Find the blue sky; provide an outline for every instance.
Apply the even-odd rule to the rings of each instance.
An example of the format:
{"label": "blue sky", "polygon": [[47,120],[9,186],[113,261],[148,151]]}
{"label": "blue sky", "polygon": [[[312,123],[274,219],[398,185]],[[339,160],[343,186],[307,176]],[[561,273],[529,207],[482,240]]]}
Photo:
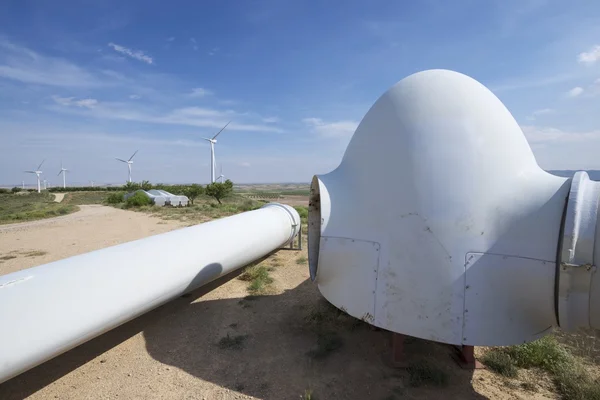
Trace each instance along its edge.
{"label": "blue sky", "polygon": [[4,0],[0,6],[0,184],[34,183],[35,177],[21,171],[35,168],[44,158],[45,178],[57,184],[61,159],[70,170],[70,182],[121,183],[127,178],[127,167],[114,158],[128,158],[137,149],[132,179],[156,182],[208,182],[210,149],[201,137],[210,135],[232,120],[216,145],[218,169],[235,182],[308,182],[313,175],[328,172],[337,166],[354,129],[376,99],[397,81],[417,71],[434,68],[448,68],[470,75],[492,89],[518,120],[532,146],[539,164],[546,169],[600,169],[600,4],[597,0],[568,2],[544,0],[303,1],[281,0],[237,1],[51,1]]}

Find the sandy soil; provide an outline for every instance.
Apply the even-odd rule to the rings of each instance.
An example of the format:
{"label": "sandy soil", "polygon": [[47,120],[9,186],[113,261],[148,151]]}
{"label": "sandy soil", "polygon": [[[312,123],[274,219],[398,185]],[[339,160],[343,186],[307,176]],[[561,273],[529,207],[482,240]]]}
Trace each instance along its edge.
{"label": "sandy soil", "polygon": [[64,198],[66,193],[54,193],[54,201],[60,203]]}
{"label": "sandy soil", "polygon": [[307,196],[291,195],[284,195],[282,199],[275,200],[281,203],[286,204],[293,206],[308,206],[309,201],[309,197]]}
{"label": "sandy soil", "polygon": [[183,223],[175,221],[165,221],[140,213],[126,211],[99,205],[81,205],[80,211],[60,217],[13,224],[0,225],[0,274],[4,274],[57,260],[113,245],[168,231],[183,226]]}
{"label": "sandy soil", "polygon": [[[319,333],[305,319],[323,300],[308,278],[308,269],[302,258],[306,251],[280,250],[262,261],[273,268],[274,288],[272,295],[247,298],[247,283],[229,276],[191,294],[178,299],[15,378],[0,386],[0,399],[216,399],[303,399],[307,389],[313,391],[312,399],[514,399],[541,399],[554,398],[541,383],[534,392],[523,391],[518,385],[499,378],[486,370],[471,371],[459,369],[450,356],[452,349],[446,346],[415,339],[406,342],[406,353],[408,362],[428,360],[441,369],[449,378],[446,387],[409,387],[407,371],[389,367],[390,333],[361,324],[351,330],[341,323],[337,329],[344,345],[321,360],[307,356],[317,343]],[[0,264],[0,275],[96,249],[175,229],[184,224],[176,221],[162,221],[149,215],[99,206],[83,206],[80,212],[54,219],[0,227],[0,256],[15,255]],[[245,335],[242,349],[219,348],[219,339],[228,336]]]}

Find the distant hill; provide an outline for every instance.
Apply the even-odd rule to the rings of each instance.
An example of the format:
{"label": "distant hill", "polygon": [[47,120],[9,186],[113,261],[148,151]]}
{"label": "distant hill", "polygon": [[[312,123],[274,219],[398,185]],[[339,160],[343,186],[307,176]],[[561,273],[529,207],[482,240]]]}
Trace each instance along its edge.
{"label": "distant hill", "polygon": [[[573,176],[576,171],[574,170],[548,170],[547,172],[551,173],[551,174],[563,177],[565,177],[569,178]],[[600,181],[600,170],[589,170],[585,171],[587,172],[591,180],[598,181]]]}

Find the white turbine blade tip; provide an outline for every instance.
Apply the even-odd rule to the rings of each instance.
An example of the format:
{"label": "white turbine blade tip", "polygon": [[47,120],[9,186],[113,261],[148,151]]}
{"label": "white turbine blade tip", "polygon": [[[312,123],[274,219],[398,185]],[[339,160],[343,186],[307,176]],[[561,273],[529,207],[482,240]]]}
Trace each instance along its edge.
{"label": "white turbine blade tip", "polygon": [[229,125],[231,121],[229,121],[212,139],[214,139],[212,140],[216,139],[217,136]]}
{"label": "white turbine blade tip", "polygon": [[136,155],[139,150],[136,150],[133,154],[129,159],[128,161],[131,161],[135,155]]}

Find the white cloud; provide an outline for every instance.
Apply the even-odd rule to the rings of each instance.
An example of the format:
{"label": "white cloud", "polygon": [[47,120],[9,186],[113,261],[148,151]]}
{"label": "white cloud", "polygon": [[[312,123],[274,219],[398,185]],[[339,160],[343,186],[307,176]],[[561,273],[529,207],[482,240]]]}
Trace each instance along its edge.
{"label": "white cloud", "polygon": [[175,39],[175,37],[170,37],[168,38],[167,39],[168,42],[173,42]]}
{"label": "white cloud", "polygon": [[251,165],[250,163],[246,162],[243,162],[239,163],[240,166],[245,167],[250,167]]}
{"label": "white cloud", "polygon": [[10,79],[25,83],[65,87],[85,87],[102,86],[101,80],[97,77],[74,64],[59,58],[47,57],[30,50],[27,48],[16,45],[6,40],[0,39],[0,78]]}
{"label": "white cloud", "polygon": [[543,115],[548,114],[554,113],[555,111],[554,109],[546,108],[544,109],[542,109],[534,111],[532,114],[535,116]]}
{"label": "white cloud", "polygon": [[570,90],[567,92],[567,96],[572,98],[576,97],[580,95],[584,92],[584,89],[580,87],[574,87],[574,88]]}
{"label": "white cloud", "polygon": [[304,118],[302,121],[314,132],[324,137],[343,138],[348,138],[352,136],[358,126],[358,122],[345,120],[327,123],[319,118]]}
{"label": "white cloud", "polygon": [[[220,129],[229,121],[234,119],[241,120],[246,116],[231,110],[223,111],[198,107],[186,107],[172,110],[166,113],[162,113],[157,111],[138,107],[133,107],[131,103],[101,103],[94,99],[75,100],[71,98],[65,98],[54,96],[53,101],[64,107],[50,107],[52,111],[63,112],[103,119],[123,120],[157,124],[168,124]],[[263,132],[282,132],[282,130],[273,126],[249,123],[232,122],[228,126],[228,130]],[[68,107],[77,106],[78,108]]]}
{"label": "white cloud", "polygon": [[194,88],[190,94],[190,97],[203,97],[208,95],[212,95],[213,93],[212,91],[202,88]]}
{"label": "white cloud", "polygon": [[147,55],[143,52],[139,50],[133,50],[128,48],[111,42],[107,45],[112,48],[116,51],[120,53],[128,56],[134,59],[144,62],[148,64],[153,64],[153,58]]}
{"label": "white cloud", "polygon": [[486,86],[493,92],[500,92],[516,90],[550,86],[565,82],[572,80],[577,76],[573,74],[567,73],[565,74],[559,74],[551,76],[541,77],[534,77],[530,76],[511,81],[507,81],[497,84],[492,83]]}
{"label": "white cloud", "polygon": [[217,47],[213,48],[208,54],[208,55],[212,56],[217,53],[220,49]]}
{"label": "white cloud", "polygon": [[129,95],[129,98],[132,99],[136,100],[141,98],[141,96],[136,94]]}
{"label": "white cloud", "polygon": [[65,106],[73,106],[86,108],[90,109],[95,107],[99,102],[95,99],[88,98],[86,99],[76,100],[72,97],[65,98],[58,96],[52,96],[52,99],[58,104]]}
{"label": "white cloud", "polygon": [[275,117],[267,117],[262,119],[262,121],[265,123],[275,123],[279,122],[279,118]]}
{"label": "white cloud", "polygon": [[194,50],[197,51],[198,49],[197,43],[196,39],[192,37],[191,39],[190,37],[190,41]]}
{"label": "white cloud", "polygon": [[546,108],[545,109],[541,109],[533,111],[531,115],[526,118],[531,121],[537,120],[535,119],[540,116],[556,113],[554,109]]}
{"label": "white cloud", "polygon": [[583,52],[578,55],[578,62],[583,64],[590,65],[594,64],[595,63],[599,60],[600,60],[600,45],[595,45],[587,52]]}
{"label": "white cloud", "polygon": [[600,140],[600,130],[586,131],[578,131],[568,132],[555,128],[550,127],[528,126],[521,126],[521,127],[530,144],[538,144],[578,142],[584,142],[592,140]]}

